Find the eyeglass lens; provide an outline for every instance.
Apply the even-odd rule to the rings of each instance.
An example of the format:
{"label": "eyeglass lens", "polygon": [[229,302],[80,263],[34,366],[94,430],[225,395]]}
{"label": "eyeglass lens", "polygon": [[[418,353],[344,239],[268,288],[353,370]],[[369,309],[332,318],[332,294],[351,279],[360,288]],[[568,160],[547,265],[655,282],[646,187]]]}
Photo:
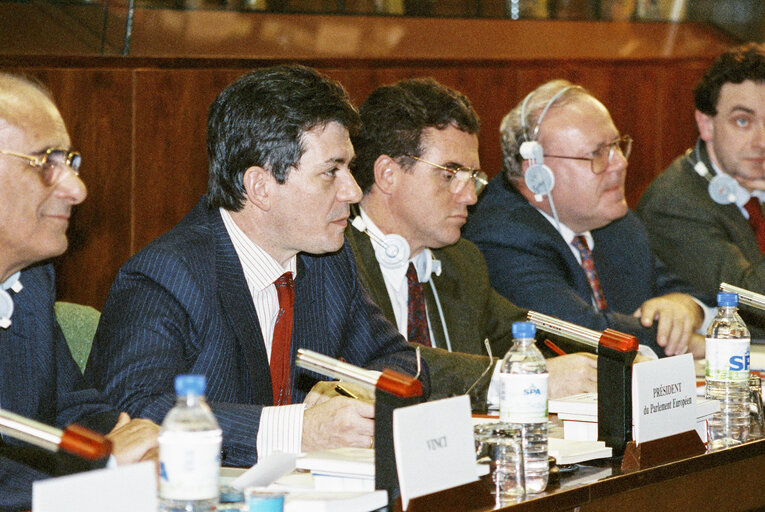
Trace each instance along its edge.
{"label": "eyeglass lens", "polygon": [[458,194],[468,182],[472,181],[473,183],[475,194],[479,196],[486,184],[486,179],[481,175],[484,174],[476,171],[469,171],[465,169],[460,169],[455,171],[454,176],[450,183],[450,192],[454,194]]}
{"label": "eyeglass lens", "polygon": [[43,164],[41,170],[42,177],[46,185],[50,186],[58,182],[69,168],[78,176],[81,163],[81,155],[76,152],[67,151],[62,149],[54,149],[46,152],[43,158]]}
{"label": "eyeglass lens", "polygon": [[610,144],[602,147],[593,154],[593,159],[591,160],[592,170],[594,174],[600,174],[604,172],[612,161],[617,151],[626,159],[628,159],[631,151],[632,139],[628,137],[623,137],[614,141]]}

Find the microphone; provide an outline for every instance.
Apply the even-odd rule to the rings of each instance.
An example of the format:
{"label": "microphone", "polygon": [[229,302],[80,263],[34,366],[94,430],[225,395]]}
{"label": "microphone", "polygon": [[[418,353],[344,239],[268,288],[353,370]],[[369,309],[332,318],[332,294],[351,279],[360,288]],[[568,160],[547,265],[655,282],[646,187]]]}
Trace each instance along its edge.
{"label": "microphone", "polygon": [[740,303],[762,310],[765,310],[765,295],[756,293],[724,282],[720,284],[720,291],[730,293],[734,293],[738,294]]}
{"label": "microphone", "polygon": [[598,356],[597,372],[598,408],[598,438],[611,447],[615,455],[622,454],[631,438],[632,424],[631,388],[632,364],[635,358],[639,344],[636,337],[610,329],[600,332],[536,312],[530,311],[527,316],[529,321],[535,324],[539,330],[555,334],[573,342],[595,350]]}
{"label": "microphone", "polygon": [[73,424],[61,430],[0,408],[0,433],[26,442],[52,452],[64,451],[88,460],[97,460],[109,456],[113,447],[111,441],[101,434],[81,426]]}
{"label": "microphone", "polygon": [[601,347],[604,347],[624,353],[637,351],[639,344],[635,336],[620,332],[609,328],[601,332],[584,327],[530,310],[527,316],[528,320],[536,325],[539,330],[554,334],[568,340],[582,345],[598,353]]}
{"label": "microphone", "polygon": [[[382,371],[370,370],[359,367],[310,350],[301,348],[297,351],[296,366],[333,378],[349,380],[361,385],[369,386],[402,398],[422,396],[422,383],[415,378],[390,369],[386,369]],[[420,367],[419,352],[418,353],[418,368]]]}

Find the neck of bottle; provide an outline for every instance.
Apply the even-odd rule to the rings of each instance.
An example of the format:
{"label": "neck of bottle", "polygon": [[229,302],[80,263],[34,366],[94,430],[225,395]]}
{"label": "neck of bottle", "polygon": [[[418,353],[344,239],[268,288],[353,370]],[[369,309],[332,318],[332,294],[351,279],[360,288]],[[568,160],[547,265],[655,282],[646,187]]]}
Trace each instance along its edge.
{"label": "neck of bottle", "polygon": [[735,306],[719,306],[718,309],[718,315],[723,316],[733,316],[737,311],[737,307]]}
{"label": "neck of bottle", "polygon": [[188,394],[184,395],[179,395],[177,398],[177,405],[182,406],[189,407],[193,407],[199,405],[204,399],[204,395]]}
{"label": "neck of bottle", "polygon": [[532,345],[536,342],[534,338],[516,338],[515,337],[514,342],[522,346],[527,346]]}

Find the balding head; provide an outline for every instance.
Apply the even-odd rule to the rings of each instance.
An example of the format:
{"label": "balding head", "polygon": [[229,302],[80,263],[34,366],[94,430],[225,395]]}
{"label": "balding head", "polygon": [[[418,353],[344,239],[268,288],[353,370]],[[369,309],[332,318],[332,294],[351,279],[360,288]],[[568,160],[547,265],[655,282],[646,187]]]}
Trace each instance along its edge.
{"label": "balding head", "polygon": [[45,88],[27,79],[9,74],[0,73],[0,283],[16,271],[32,264],[61,254],[67,247],[66,233],[72,206],[82,201],[86,195],[85,186],[61,159],[54,163],[58,178],[52,183],[47,183],[42,176],[43,169],[40,164],[48,149],[70,150],[70,139],[61,116]]}

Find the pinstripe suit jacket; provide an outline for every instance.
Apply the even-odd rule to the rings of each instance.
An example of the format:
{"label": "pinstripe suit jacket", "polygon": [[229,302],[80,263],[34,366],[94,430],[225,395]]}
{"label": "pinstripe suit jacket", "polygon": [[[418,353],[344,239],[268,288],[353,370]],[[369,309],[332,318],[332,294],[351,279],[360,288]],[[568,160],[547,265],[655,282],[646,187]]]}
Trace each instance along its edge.
{"label": "pinstripe suit jacket", "polygon": [[[105,305],[85,375],[124,411],[160,422],[174,403],[174,376],[185,373],[205,374],[207,381],[207,398],[223,430],[223,463],[230,465],[252,465],[256,460],[256,440],[262,407],[272,404],[271,380],[267,356],[258,320],[239,260],[217,209],[208,211],[205,197],[177,226],[132,257],[119,271]],[[291,347],[293,364],[298,347],[308,348],[353,364],[378,369],[393,368],[413,375],[416,371],[413,351],[371,301],[359,283],[350,250],[346,247],[335,253],[318,256],[300,254],[295,285],[294,321]],[[292,400],[300,402],[320,376],[291,365]],[[427,394],[430,379],[423,378]]]}
{"label": "pinstripe suit jacket", "polygon": [[[95,390],[87,388],[81,374],[72,357],[54,314],[53,306],[55,298],[53,266],[49,264],[30,267],[23,271],[20,280],[24,287],[18,294],[13,294],[14,312],[10,329],[0,329],[0,408],[61,428],[75,422],[103,432],[110,430],[116,422],[117,414],[107,403],[104,397]],[[89,466],[65,455],[49,454],[4,436],[0,442],[0,510],[29,509],[32,481],[83,469]]]}

